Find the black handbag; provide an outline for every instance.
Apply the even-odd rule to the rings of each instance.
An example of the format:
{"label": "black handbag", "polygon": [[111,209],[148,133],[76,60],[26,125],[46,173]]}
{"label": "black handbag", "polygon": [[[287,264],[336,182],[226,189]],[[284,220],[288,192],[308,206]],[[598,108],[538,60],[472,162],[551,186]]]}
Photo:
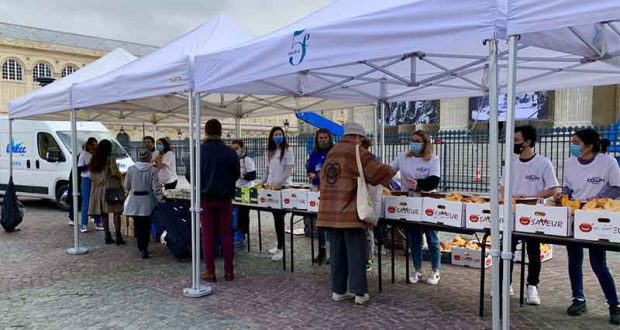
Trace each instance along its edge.
{"label": "black handbag", "polygon": [[[107,186],[105,192],[105,198],[106,202],[111,204],[122,203],[124,202],[126,198],[124,190],[122,186],[122,183],[120,178],[113,174],[109,165],[107,171],[108,177]],[[113,167],[117,164],[112,164]]]}

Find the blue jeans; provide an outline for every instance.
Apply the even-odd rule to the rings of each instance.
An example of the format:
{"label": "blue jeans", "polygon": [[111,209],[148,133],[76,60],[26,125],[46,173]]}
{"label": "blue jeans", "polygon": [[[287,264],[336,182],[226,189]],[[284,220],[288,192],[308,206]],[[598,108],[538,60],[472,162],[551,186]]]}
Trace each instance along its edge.
{"label": "blue jeans", "polygon": [[[589,248],[589,255],[591,267],[597,277],[609,305],[614,305],[618,304],[618,298],[613,277],[610,273],[606,263],[606,251],[599,248]],[[582,270],[583,258],[583,247],[579,244],[567,245],[569,274],[573,298],[585,299],[583,288],[583,274]]]}
{"label": "blue jeans", "polygon": [[438,238],[437,231],[429,229],[424,229],[414,225],[409,227],[408,235],[409,235],[410,250],[412,255],[412,259],[415,270],[418,271],[422,269],[422,235],[425,234],[431,258],[432,269],[437,270],[440,268],[441,256],[439,239]]}
{"label": "blue jeans", "polygon": [[[82,207],[81,212],[81,226],[88,226],[88,214],[90,197],[91,187],[91,179],[84,176],[81,180]],[[96,215],[96,223],[100,223],[100,217]]]}
{"label": "blue jeans", "polygon": [[319,243],[319,248],[325,248],[327,243],[328,238],[327,237],[328,234],[326,230],[322,230],[321,229],[317,230],[318,241]]}

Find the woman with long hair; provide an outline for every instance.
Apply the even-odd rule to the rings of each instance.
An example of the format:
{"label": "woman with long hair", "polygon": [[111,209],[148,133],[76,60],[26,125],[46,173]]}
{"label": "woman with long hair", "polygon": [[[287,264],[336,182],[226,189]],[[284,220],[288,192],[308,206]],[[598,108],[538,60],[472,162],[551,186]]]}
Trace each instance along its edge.
{"label": "woman with long hair", "polygon": [[[620,169],[615,159],[601,153],[601,142],[599,134],[592,129],[588,128],[576,132],[571,139],[570,151],[571,157],[565,162],[562,193],[573,199],[585,201],[592,198],[615,198],[620,197]],[[609,305],[610,323],[615,324],[620,324],[620,310],[618,297],[614,280],[606,263],[606,250],[592,246],[589,250],[589,258],[591,267],[597,278]],[[586,312],[586,302],[583,287],[583,246],[579,244],[571,244],[567,246],[568,258],[568,267],[573,299],[567,310],[568,314],[574,316],[580,315]]]}
{"label": "woman with long hair", "polygon": [[116,159],[112,154],[112,143],[108,140],[103,139],[99,142],[89,166],[89,170],[91,175],[91,186],[90,203],[88,211],[89,215],[94,216],[101,216],[105,233],[105,244],[111,244],[115,243],[111,236],[109,225],[108,213],[113,213],[113,218],[116,234],[116,245],[121,245],[126,243],[123,239],[120,230],[120,216],[123,210],[123,201],[114,201],[113,195],[124,194],[121,175],[116,163]]}
{"label": "woman with long hair", "polygon": [[[440,167],[439,158],[433,153],[432,146],[428,133],[419,129],[411,135],[410,149],[398,155],[391,165],[395,171],[400,171],[401,177],[401,191],[412,193],[425,192],[434,190],[438,187],[440,179]],[[426,280],[426,284],[437,285],[440,279],[440,275],[439,271],[441,258],[439,241],[437,231],[430,229],[426,229],[416,226],[410,226],[409,232],[410,248],[415,272],[409,279],[410,283],[418,283],[422,278],[422,235],[425,234],[431,258],[432,270]]]}
{"label": "woman with long hair", "polygon": [[[78,158],[78,171],[80,174],[81,180],[80,184],[82,195],[82,204],[81,208],[83,211],[81,214],[81,232],[84,233],[88,231],[88,213],[90,201],[91,181],[91,176],[88,167],[92,159],[94,153],[98,145],[98,140],[94,137],[89,137],[86,142],[83,149]],[[95,226],[96,230],[101,230],[105,229],[101,225],[101,221],[99,217],[95,217]]]}
{"label": "woman with long hair", "polygon": [[[320,181],[320,172],[328,152],[332,149],[334,145],[331,133],[326,129],[322,128],[316,131],[314,141],[314,148],[306,164],[306,170],[308,179],[312,185],[312,189],[315,191],[319,191]],[[318,257],[313,261],[320,264],[326,261],[327,257],[326,249],[327,233],[325,230],[318,230],[319,250]],[[314,230],[315,219],[313,219],[313,230]]]}
{"label": "woman with long hair", "polygon": [[[241,176],[236,182],[236,188],[250,188],[254,186],[254,180],[256,180],[256,168],[254,160],[248,156],[242,140],[238,139],[232,142],[231,147],[236,153],[239,160]],[[247,235],[249,231],[249,208],[238,206],[237,209],[237,228],[243,235]]]}
{"label": "woman with long hair", "polygon": [[[284,131],[281,127],[273,127],[270,132],[268,139],[267,156],[265,164],[265,171],[259,184],[266,188],[277,189],[290,185],[292,181],[291,177],[294,164],[294,154],[287,143]],[[274,261],[282,260],[283,256],[284,236],[284,213],[280,212],[273,212],[274,222],[277,240],[277,245],[268,252],[273,254],[272,259]]]}
{"label": "woman with long hair", "polygon": [[176,157],[167,138],[159,138],[156,143],[156,153],[154,165],[158,170],[158,176],[159,182],[163,185],[165,189],[176,189],[178,178],[176,171]]}

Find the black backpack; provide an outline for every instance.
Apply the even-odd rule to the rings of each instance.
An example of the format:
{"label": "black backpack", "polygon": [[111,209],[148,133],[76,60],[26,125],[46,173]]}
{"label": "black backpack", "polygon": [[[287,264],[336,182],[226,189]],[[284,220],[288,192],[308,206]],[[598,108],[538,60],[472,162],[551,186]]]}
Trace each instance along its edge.
{"label": "black backpack", "polygon": [[15,188],[12,177],[11,177],[8,184],[7,188],[5,192],[4,199],[2,205],[2,210],[0,214],[0,223],[6,232],[12,232],[16,231],[16,227],[23,221],[23,205],[18,201]]}

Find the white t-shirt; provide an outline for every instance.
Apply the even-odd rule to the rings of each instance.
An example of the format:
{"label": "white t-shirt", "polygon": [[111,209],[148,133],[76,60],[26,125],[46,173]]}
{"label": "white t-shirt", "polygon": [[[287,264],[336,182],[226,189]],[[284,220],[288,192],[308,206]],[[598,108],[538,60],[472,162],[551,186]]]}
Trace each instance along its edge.
{"label": "white t-shirt", "polygon": [[251,172],[256,171],[255,163],[253,159],[250,157],[246,156],[240,159],[239,158],[240,164],[240,171],[241,175],[239,179],[238,179],[236,183],[236,187],[241,188],[250,188],[254,185],[254,181],[248,181],[242,178],[246,175],[246,174]]}
{"label": "white t-shirt", "polygon": [[172,183],[178,179],[176,172],[176,159],[174,154],[171,150],[162,155],[162,167],[158,169],[158,177],[160,184],[167,184]]}
{"label": "white t-shirt", "polygon": [[590,164],[583,165],[579,162],[577,157],[571,157],[565,162],[564,169],[564,180],[563,185],[573,192],[571,196],[575,199],[586,200],[592,197],[597,197],[600,192],[607,186],[620,187],[620,168],[616,160],[607,155],[597,154],[595,158]]}
{"label": "white t-shirt", "polygon": [[290,175],[284,182],[276,182],[285,172],[287,166],[294,166],[294,152],[289,148],[285,150],[284,156],[280,159],[281,152],[278,148],[270,159],[267,156],[266,161],[266,166],[269,172],[267,180],[265,184],[268,185],[289,185],[292,183],[292,179]]}
{"label": "white t-shirt", "polygon": [[[90,152],[86,151],[84,151],[79,155],[78,162],[78,167],[85,166],[89,165],[91,161],[93,156]],[[84,178],[90,178],[90,171],[87,169],[81,172],[81,177]]]}
{"label": "white t-shirt", "polygon": [[[517,196],[534,197],[540,194],[542,191],[560,186],[558,181],[551,161],[543,156],[536,154],[533,158],[528,161],[522,161],[517,154],[512,157],[512,166],[513,171],[512,176],[512,196]],[[503,183],[503,177],[500,183]]]}
{"label": "white t-shirt", "polygon": [[435,176],[440,177],[440,163],[439,159],[436,155],[432,155],[428,161],[420,157],[407,157],[407,152],[403,152],[397,156],[397,158],[392,162],[391,166],[396,172],[400,171],[401,179],[401,191],[408,191],[414,189],[407,184],[407,179],[425,179],[431,176]]}

